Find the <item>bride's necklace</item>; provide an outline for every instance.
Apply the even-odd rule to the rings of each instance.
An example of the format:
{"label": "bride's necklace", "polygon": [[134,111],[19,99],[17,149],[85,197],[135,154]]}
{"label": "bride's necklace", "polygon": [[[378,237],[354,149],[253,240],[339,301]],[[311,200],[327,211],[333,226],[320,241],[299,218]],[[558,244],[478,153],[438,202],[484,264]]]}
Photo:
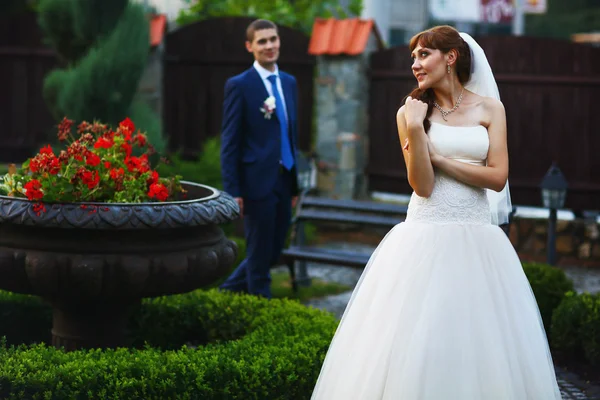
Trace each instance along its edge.
{"label": "bride's necklace", "polygon": [[447,122],[447,116],[458,108],[462,100],[463,93],[464,91],[464,87],[463,87],[455,105],[453,108],[447,111],[443,110],[435,100],[433,101],[433,105],[440,111],[445,122],[446,120]]}

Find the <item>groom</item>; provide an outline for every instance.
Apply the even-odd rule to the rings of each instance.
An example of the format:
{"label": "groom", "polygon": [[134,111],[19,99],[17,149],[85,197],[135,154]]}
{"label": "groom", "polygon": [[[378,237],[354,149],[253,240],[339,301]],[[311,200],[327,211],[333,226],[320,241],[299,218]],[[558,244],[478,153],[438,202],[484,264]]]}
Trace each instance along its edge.
{"label": "groom", "polygon": [[225,85],[222,128],[221,161],[224,190],[236,199],[243,218],[247,249],[247,256],[227,280],[221,285],[222,289],[253,294],[271,298],[271,281],[270,268],[278,260],[286,238],[291,218],[291,208],[295,203],[298,190],[296,166],[297,120],[297,85],[294,77],[278,69],[277,62],[279,56],[280,40],[277,27],[272,21],[257,20],[248,25],[246,47],[255,59],[253,66],[241,74],[228,79]]}

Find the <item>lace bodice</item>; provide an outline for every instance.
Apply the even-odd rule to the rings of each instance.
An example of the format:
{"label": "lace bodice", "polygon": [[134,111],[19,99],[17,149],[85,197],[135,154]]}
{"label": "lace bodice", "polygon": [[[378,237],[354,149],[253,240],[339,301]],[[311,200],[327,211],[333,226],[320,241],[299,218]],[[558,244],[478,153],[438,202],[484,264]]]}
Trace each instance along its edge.
{"label": "lace bodice", "polygon": [[[421,197],[413,193],[410,201],[406,220],[440,224],[470,224],[483,225],[491,223],[491,218],[486,189],[474,187],[458,181],[439,170],[435,169],[435,179],[434,186],[431,196],[427,198]],[[459,161],[476,165],[485,165],[489,144],[489,139],[487,129],[481,125],[469,127],[455,127],[432,122],[428,135],[439,154]]]}

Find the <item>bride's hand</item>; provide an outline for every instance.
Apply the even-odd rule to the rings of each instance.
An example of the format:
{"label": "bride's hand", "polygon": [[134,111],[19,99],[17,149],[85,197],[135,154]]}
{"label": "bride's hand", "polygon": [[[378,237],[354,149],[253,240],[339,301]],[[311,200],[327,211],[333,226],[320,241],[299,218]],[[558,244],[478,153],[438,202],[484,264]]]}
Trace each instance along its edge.
{"label": "bride's hand", "polygon": [[439,154],[435,148],[435,147],[428,136],[427,138],[427,142],[429,154],[432,165],[436,165],[441,158],[443,158],[443,156],[439,155]]}
{"label": "bride's hand", "polygon": [[410,96],[408,96],[405,103],[405,115],[407,126],[422,126],[427,113],[428,108],[427,104],[417,99],[414,99]]}

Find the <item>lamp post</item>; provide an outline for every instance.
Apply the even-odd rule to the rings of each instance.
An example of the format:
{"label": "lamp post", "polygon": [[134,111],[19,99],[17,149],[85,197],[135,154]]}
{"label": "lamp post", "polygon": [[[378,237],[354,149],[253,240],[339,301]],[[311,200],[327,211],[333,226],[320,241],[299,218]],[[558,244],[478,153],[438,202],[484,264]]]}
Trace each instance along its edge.
{"label": "lamp post", "polygon": [[551,265],[556,265],[556,232],[557,210],[564,207],[568,185],[567,181],[557,165],[554,162],[542,180],[540,184],[543,206],[549,209],[550,213],[548,223],[547,248],[547,262]]}
{"label": "lamp post", "polygon": [[306,156],[301,153],[297,155],[296,165],[298,178],[298,186],[299,192],[303,194],[307,192],[313,188],[312,181],[313,169],[312,162],[308,160]]}
{"label": "lamp post", "polygon": [[[313,181],[314,168],[312,160],[307,159],[303,154],[299,153],[296,160],[296,166],[298,177],[298,190],[300,194],[299,201],[300,205],[304,196],[312,189],[314,188]],[[300,286],[311,286],[311,279],[307,271],[306,261],[297,261],[295,267],[297,266],[296,282]],[[295,226],[295,240],[298,245],[303,245],[305,242],[305,235],[303,223],[302,221],[298,221]]]}

